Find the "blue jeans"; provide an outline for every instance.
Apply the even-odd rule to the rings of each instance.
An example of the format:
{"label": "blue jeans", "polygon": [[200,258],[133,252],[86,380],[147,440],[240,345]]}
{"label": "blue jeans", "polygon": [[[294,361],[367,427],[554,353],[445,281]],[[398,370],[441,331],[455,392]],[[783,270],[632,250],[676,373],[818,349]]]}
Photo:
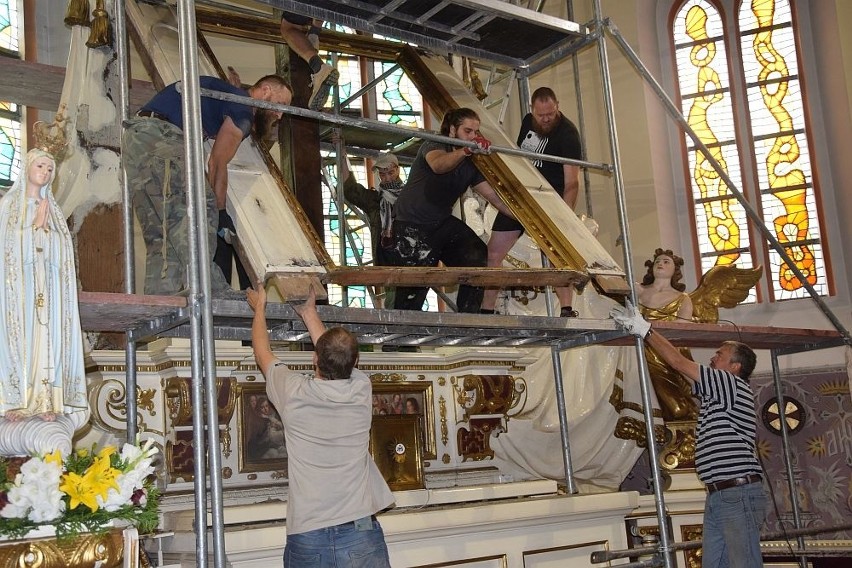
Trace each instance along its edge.
{"label": "blue jeans", "polygon": [[763,566],[759,543],[761,526],[764,520],[766,509],[766,497],[761,483],[753,483],[746,485],[728,488],[708,494],[705,507],[703,533],[702,568],[753,568]]}
{"label": "blue jeans", "polygon": [[284,568],[390,568],[389,557],[381,526],[375,517],[366,517],[359,520],[329,527],[292,535],[288,534],[284,554]]}

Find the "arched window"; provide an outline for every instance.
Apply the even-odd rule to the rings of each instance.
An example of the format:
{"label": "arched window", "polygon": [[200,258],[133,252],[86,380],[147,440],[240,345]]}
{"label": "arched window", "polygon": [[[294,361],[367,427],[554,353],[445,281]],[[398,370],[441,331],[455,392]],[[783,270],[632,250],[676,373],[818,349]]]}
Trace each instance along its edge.
{"label": "arched window", "polygon": [[[738,189],[743,192],[807,279],[821,295],[829,292],[816,193],[811,169],[794,27],[789,0],[744,0],[735,5],[734,0],[725,1],[737,18],[734,26],[726,19],[718,4],[707,0],[688,0],[675,6],[672,28],[679,94],[684,116]],[[688,173],[702,273],[715,265],[735,263],[742,268],[756,264],[753,254],[767,257],[770,300],[802,298],[808,293],[772,248],[759,249],[760,234],[751,235],[745,211],[704,154],[686,137]],[[732,68],[730,62],[741,62],[741,66]]]}
{"label": "arched window", "polygon": [[[20,107],[14,103],[0,100],[0,186],[7,187],[18,177],[20,170],[21,124],[21,116]],[[19,58],[19,32],[17,0],[0,0],[0,56]]]}

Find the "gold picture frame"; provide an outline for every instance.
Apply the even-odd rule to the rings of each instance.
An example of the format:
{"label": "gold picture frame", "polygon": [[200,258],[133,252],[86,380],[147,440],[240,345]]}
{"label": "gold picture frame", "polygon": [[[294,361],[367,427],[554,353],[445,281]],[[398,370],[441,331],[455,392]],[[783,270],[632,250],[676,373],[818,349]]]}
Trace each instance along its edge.
{"label": "gold picture frame", "polygon": [[370,453],[388,485],[392,491],[420,489],[424,488],[423,473],[421,430],[420,419],[416,414],[400,415],[374,415],[370,435]]}
{"label": "gold picture frame", "polygon": [[240,473],[262,472],[273,471],[287,473],[287,453],[281,416],[268,397],[265,383],[255,383],[253,384],[240,384],[239,389],[238,421],[239,439]]}
{"label": "gold picture frame", "polygon": [[392,416],[417,415],[420,427],[422,455],[422,459],[436,459],[437,455],[432,382],[406,382],[378,383],[374,382],[372,386],[373,396],[373,416],[385,415]]}

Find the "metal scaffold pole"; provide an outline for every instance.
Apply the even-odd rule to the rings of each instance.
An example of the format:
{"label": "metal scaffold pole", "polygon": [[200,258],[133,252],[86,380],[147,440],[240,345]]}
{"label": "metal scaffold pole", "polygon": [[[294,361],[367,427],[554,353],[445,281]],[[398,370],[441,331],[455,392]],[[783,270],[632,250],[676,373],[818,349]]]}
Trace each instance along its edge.
{"label": "metal scaffold pole", "polygon": [[[619,147],[615,124],[615,118],[610,69],[603,26],[601,4],[600,0],[594,0],[594,16],[597,23],[597,48],[604,95],[604,103],[609,131],[610,149],[614,168],[613,173],[619,221],[623,241],[626,277],[631,287],[631,301],[638,306],[635,287],[635,280],[631,266],[632,253],[629,232],[623,177],[621,172]],[[660,539],[659,550],[666,568],[672,568],[677,565],[671,548],[672,538],[666,516],[662,479],[655,439],[651,393],[651,382],[644,350],[644,341],[637,336],[635,343],[640,375],[641,396],[643,407],[648,453],[654,488],[656,512],[659,527]]]}
{"label": "metal scaffold pole", "polygon": [[[189,302],[191,337],[191,367],[193,400],[206,402],[193,405],[193,441],[195,504],[196,559],[198,566],[207,566],[207,527],[206,482],[209,470],[214,561],[215,568],[225,568],[221,464],[216,393],[216,366],[211,299],[210,264],[212,256],[209,250],[207,236],[206,193],[200,96],[200,86],[194,0],[181,0],[178,6],[179,36],[182,67],[182,97],[186,160],[187,214],[189,224],[190,258],[189,269],[190,293]],[[206,408],[206,429],[204,420]]]}
{"label": "metal scaffold pole", "polygon": [[[115,43],[119,89],[117,98],[118,118],[121,124],[129,117],[129,75],[127,31],[125,6],[123,1],[116,1],[114,5]],[[128,294],[135,294],[135,276],[134,233],[132,202],[127,175],[122,166],[119,171],[122,194],[122,212],[124,256],[124,291]],[[126,438],[129,443],[134,443],[138,431],[137,414],[137,399],[136,394],[137,386],[137,344],[132,333],[128,333],[125,354],[125,364],[126,374],[125,385],[126,423]]]}

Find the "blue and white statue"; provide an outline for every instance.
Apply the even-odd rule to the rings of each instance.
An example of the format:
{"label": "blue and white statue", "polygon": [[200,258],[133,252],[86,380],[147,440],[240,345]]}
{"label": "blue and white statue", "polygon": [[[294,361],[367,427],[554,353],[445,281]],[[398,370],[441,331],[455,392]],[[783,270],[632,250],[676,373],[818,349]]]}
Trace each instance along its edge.
{"label": "blue and white statue", "polygon": [[73,241],[64,216],[53,196],[51,186],[56,174],[56,162],[52,155],[38,148],[27,153],[24,173],[0,200],[0,280],[3,284],[0,294],[0,386],[0,455],[21,455],[46,452],[58,449],[68,454],[74,432],[88,420],[89,411],[87,398],[82,335],[79,315]]}

